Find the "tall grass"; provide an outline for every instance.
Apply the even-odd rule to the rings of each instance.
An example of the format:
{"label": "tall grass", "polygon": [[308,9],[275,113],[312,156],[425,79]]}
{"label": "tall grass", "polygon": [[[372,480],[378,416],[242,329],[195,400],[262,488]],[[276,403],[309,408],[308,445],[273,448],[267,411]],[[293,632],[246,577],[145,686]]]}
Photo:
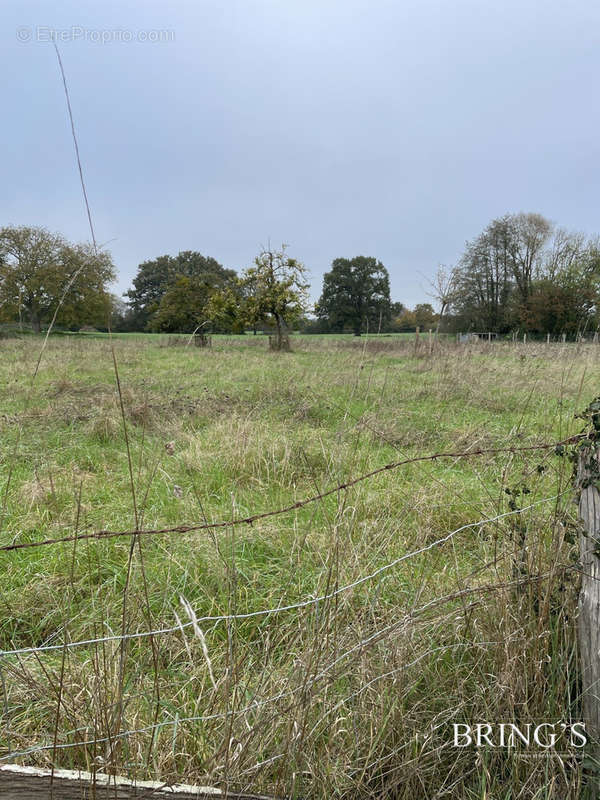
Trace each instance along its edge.
{"label": "tall grass", "polygon": [[[298,797],[576,798],[581,766],[575,754],[556,749],[542,753],[452,747],[452,722],[567,722],[580,720],[574,631],[577,579],[569,464],[549,450],[418,463],[384,474],[288,514],[220,531],[86,541],[2,554],[0,646],[4,651],[97,638],[108,642],[0,657],[5,697],[0,726],[0,757],[29,764],[46,764]],[[0,545],[102,529],[154,527],[227,519],[288,505],[395,459],[436,452],[519,446],[559,440],[579,430],[573,416],[597,391],[600,348],[588,345],[437,344],[388,338],[294,337],[294,353],[273,354],[261,337],[214,337],[212,349],[166,346],[162,338],[51,337],[34,385],[30,381],[40,344],[33,338],[0,341],[2,481],[12,472]],[[464,532],[340,594],[342,587],[466,524],[528,506],[528,510]],[[303,602],[319,595],[330,599],[287,611],[236,619],[236,615]],[[124,634],[174,627],[175,631],[151,637],[120,639]]]}

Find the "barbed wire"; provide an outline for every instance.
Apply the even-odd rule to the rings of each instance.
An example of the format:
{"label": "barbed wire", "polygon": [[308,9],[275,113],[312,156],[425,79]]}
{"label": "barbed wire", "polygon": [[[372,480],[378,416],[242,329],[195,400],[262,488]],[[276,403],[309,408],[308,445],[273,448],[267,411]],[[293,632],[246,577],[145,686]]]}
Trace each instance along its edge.
{"label": "barbed wire", "polygon": [[282,515],[301,508],[352,487],[379,474],[410,464],[437,460],[443,458],[462,458],[503,453],[518,453],[562,447],[579,442],[583,439],[588,438],[589,434],[580,433],[557,442],[537,444],[519,447],[487,448],[461,452],[442,452],[424,456],[419,456],[388,463],[369,472],[348,480],[330,489],[308,497],[281,508],[248,516],[226,520],[152,529],[137,529],[121,531],[103,530],[50,539],[16,543],[0,546],[0,552],[5,552],[93,539],[104,539],[127,536],[144,536],[177,533],[185,533],[234,527],[241,524],[251,525],[260,520]]}
{"label": "barbed wire", "polygon": [[[251,515],[243,518],[155,529],[138,529],[122,531],[102,530],[29,542],[14,542],[0,547],[0,553],[94,539],[98,540],[118,537],[186,533],[228,528],[286,514],[348,489],[379,474],[410,464],[446,458],[458,459],[476,456],[544,450],[575,443],[586,437],[584,433],[561,441],[520,447],[489,448],[458,452],[444,452],[392,462],[324,491],[281,508]],[[95,638],[59,644],[0,651],[0,657],[43,653],[111,642],[137,639],[178,632],[203,622],[224,622],[262,617],[313,606],[332,599],[378,577],[401,563],[442,545],[463,531],[478,528],[527,511],[537,506],[556,500],[567,492],[562,492],[523,507],[463,525],[431,543],[401,556],[371,572],[327,594],[286,605],[244,613],[202,617],[174,626],[139,632]],[[114,735],[80,741],[39,745],[0,756],[0,762],[44,751],[55,751],[108,743],[186,723],[224,719],[245,714],[311,688],[341,662],[357,651],[408,625],[417,614],[437,603],[447,602],[470,591],[490,591],[510,584],[499,584],[495,586],[477,587],[433,600],[399,620],[374,632],[343,653],[301,685],[268,698],[258,699],[243,708],[216,713],[165,720],[137,729],[118,732]],[[328,715],[376,683],[413,666],[438,652],[461,647],[485,647],[502,643],[495,641],[464,641],[439,646],[426,651],[410,662],[372,678],[346,697],[325,711],[317,725]],[[67,83],[59,51],[54,44],[62,77],[81,183],[94,249],[98,251],[82,170]],[[514,583],[542,578],[538,576],[529,576]],[[46,345],[45,341],[36,368],[36,374]],[[58,307],[46,336],[46,342],[58,311]],[[90,731],[88,725],[76,731]]]}
{"label": "barbed wire", "polygon": [[371,580],[401,563],[442,545],[463,531],[473,528],[478,528],[491,524],[507,517],[511,517],[557,499],[568,492],[566,491],[536,501],[525,506],[474,522],[469,522],[426,545],[403,555],[352,582],[339,587],[332,592],[288,605],[246,612],[241,614],[224,614],[199,617],[192,621],[148,631],[138,631],[134,633],[119,634],[58,644],[23,647],[12,650],[0,650],[0,657],[22,655],[69,649],[111,642],[123,641],[178,632],[185,628],[193,627],[194,623],[199,624],[205,622],[231,622],[282,613],[315,605],[330,600]]}
{"label": "barbed wire", "polygon": [[158,628],[154,630],[119,635],[115,634],[104,637],[93,638],[51,645],[33,646],[8,650],[0,650],[0,659],[5,656],[13,656],[56,651],[111,642],[138,639],[178,632],[193,625],[208,622],[212,623],[242,620],[271,615],[315,605],[330,600],[375,578],[403,562],[433,549],[445,543],[464,530],[482,527],[505,518],[521,514],[535,507],[558,499],[570,490],[566,490],[558,494],[538,500],[526,506],[463,525],[431,543],[403,555],[352,582],[342,586],[330,593],[291,604],[237,614],[213,615],[199,617],[192,621],[178,624],[174,626]]}

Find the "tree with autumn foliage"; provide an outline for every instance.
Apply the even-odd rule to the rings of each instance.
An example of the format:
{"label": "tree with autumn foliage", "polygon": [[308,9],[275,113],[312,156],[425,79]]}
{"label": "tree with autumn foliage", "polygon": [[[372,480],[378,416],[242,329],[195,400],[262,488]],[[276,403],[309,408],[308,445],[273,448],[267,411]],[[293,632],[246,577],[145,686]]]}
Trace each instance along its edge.
{"label": "tree with autumn foliage", "polygon": [[42,227],[21,226],[0,228],[0,319],[5,321],[26,320],[37,333],[54,319],[57,324],[66,327],[80,327],[84,324],[105,326],[112,309],[112,300],[107,290],[108,284],[116,277],[111,255],[104,251],[97,252],[90,244],[72,244],[59,234],[50,232]]}
{"label": "tree with autumn foliage", "polygon": [[298,260],[287,255],[287,245],[283,244],[279,250],[269,248],[261,250],[255,259],[253,266],[243,272],[240,283],[245,296],[242,304],[244,317],[250,325],[255,326],[261,323],[274,324],[277,333],[276,348],[281,349],[284,330],[289,327],[307,310],[309,285],[306,280],[307,268]]}

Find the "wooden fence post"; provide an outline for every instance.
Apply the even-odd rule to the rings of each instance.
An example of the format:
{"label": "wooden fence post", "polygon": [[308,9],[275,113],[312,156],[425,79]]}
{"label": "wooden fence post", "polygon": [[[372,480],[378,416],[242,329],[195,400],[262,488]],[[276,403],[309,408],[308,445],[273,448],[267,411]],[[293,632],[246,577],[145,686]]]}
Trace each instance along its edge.
{"label": "wooden fence post", "polygon": [[582,709],[588,743],[586,747],[586,760],[589,796],[595,798],[600,796],[600,490],[600,401],[596,400],[590,404],[586,413],[590,418],[593,426],[589,439],[584,440],[580,446],[577,465],[576,488],[579,492],[579,514],[582,525],[579,538],[581,573],[581,585],[579,597],[578,630],[582,700]]}
{"label": "wooden fence post", "polygon": [[0,766],[0,797],[4,800],[91,800],[134,800],[203,800],[276,800],[274,798],[243,791],[222,791],[216,788],[181,785],[173,785],[168,782],[132,781],[124,777],[57,769],[24,767],[10,764]]}

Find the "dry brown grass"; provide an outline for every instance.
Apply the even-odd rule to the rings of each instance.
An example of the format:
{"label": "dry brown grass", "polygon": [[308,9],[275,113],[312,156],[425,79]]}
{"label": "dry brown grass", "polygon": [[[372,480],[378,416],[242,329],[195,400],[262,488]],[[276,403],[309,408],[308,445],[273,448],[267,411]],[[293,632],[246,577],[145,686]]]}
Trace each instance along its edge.
{"label": "dry brown grass", "polygon": [[[418,464],[391,472],[288,515],[217,533],[88,542],[4,556],[2,647],[8,649],[173,627],[154,638],[108,641],[65,650],[2,657],[7,703],[0,726],[0,756],[56,740],[67,748],[29,752],[24,763],[48,763],[309,798],[512,797],[561,800],[578,797],[581,764],[573,759],[450,747],[452,722],[577,720],[579,712],[574,631],[577,588],[569,465],[549,454],[502,454]],[[9,438],[21,426],[2,542],[98,528],[132,528],[132,483],[138,517],[146,527],[227,518],[286,505],[407,454],[501,447],[555,440],[578,429],[572,415],[595,390],[600,371],[597,349],[476,344],[467,348],[439,344],[433,353],[406,342],[300,339],[291,354],[268,354],[263,341],[216,342],[211,352],[127,341],[116,343],[125,415],[111,381],[109,347],[104,341],[50,343],[38,385],[28,390],[17,363],[33,361],[26,344],[8,344],[0,370],[16,387],[1,410]],[[559,500],[457,534],[453,539],[326,600],[280,613],[277,608],[331,593],[466,524],[507,511],[512,489],[530,492],[516,497],[521,506],[561,493]],[[183,624],[196,617],[241,614],[275,608],[266,616]],[[123,444],[123,423],[129,435],[130,460]]]}

